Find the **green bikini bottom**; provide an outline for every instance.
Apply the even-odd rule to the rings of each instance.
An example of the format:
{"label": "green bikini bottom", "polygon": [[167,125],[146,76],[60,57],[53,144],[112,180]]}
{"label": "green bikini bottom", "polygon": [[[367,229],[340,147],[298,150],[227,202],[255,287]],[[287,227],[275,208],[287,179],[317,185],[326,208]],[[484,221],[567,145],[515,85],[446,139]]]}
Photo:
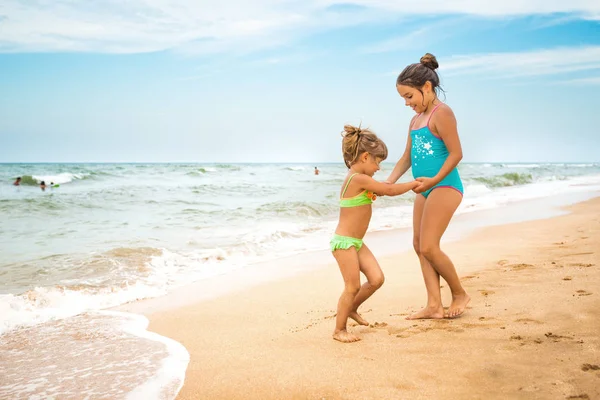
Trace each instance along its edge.
{"label": "green bikini bottom", "polygon": [[334,235],[330,242],[330,246],[332,252],[339,249],[344,249],[342,250],[348,249],[353,246],[356,248],[356,251],[359,251],[363,244],[363,240],[355,238],[334,234]]}

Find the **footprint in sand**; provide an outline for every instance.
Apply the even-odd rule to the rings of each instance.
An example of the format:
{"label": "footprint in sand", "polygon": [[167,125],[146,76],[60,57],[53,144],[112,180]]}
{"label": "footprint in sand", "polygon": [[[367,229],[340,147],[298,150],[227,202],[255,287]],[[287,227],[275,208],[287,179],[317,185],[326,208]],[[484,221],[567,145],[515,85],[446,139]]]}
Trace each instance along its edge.
{"label": "footprint in sand", "polygon": [[586,290],[577,290],[576,292],[578,296],[588,296],[593,294],[593,293],[585,291]]}
{"label": "footprint in sand", "polygon": [[577,400],[575,399],[582,400],[590,400],[590,397],[586,394],[579,394],[581,395],[576,395],[568,396],[567,399],[570,400]]}
{"label": "footprint in sand", "polygon": [[370,328],[384,328],[388,326],[388,324],[384,322],[376,322],[374,323],[369,325]]}
{"label": "footprint in sand", "polygon": [[387,332],[391,335],[394,335],[399,338],[407,338],[419,334],[424,333],[435,330],[439,330],[451,332],[456,333],[460,333],[465,331],[461,327],[452,326],[451,321],[441,319],[439,320],[430,320],[424,321],[425,326],[422,324],[414,324],[409,327],[401,328],[389,327]]}
{"label": "footprint in sand", "polygon": [[319,312],[319,313],[326,312],[333,313],[320,318],[321,317],[311,319],[308,324],[302,327],[297,326],[293,328],[290,329],[290,332],[295,333],[305,330],[306,330],[314,326],[315,326],[324,320],[328,320],[333,319],[338,315],[332,310],[314,310],[312,311],[306,312],[306,314],[314,313]]}
{"label": "footprint in sand", "polygon": [[315,325],[312,323],[309,324],[301,328],[297,327],[290,329],[291,334],[292,333],[296,333],[301,331],[306,330],[310,328]]}
{"label": "footprint in sand", "polygon": [[572,280],[572,277],[571,276],[567,276],[565,277],[561,280],[568,281]]}
{"label": "footprint in sand", "polygon": [[576,267],[581,267],[588,268],[594,266],[595,266],[595,264],[587,263],[570,263],[569,266]]}
{"label": "footprint in sand", "polygon": [[592,252],[582,252],[578,253],[572,253],[564,254],[563,257],[574,256],[590,255],[595,254]]}
{"label": "footprint in sand", "polygon": [[581,368],[584,371],[595,371],[600,370],[600,366],[586,363],[587,364],[583,364]]}
{"label": "footprint in sand", "polygon": [[490,290],[478,290],[482,295],[486,297],[491,294],[495,294],[495,292]]}
{"label": "footprint in sand", "polygon": [[573,338],[573,337],[558,335],[551,333],[553,332],[547,332],[549,333],[545,333],[545,337],[554,341],[554,342],[558,342],[562,339],[567,339],[572,340]]}
{"label": "footprint in sand", "polygon": [[527,344],[525,338],[519,335],[514,335],[510,336],[509,340],[514,341],[518,341],[520,346],[524,346]]}
{"label": "footprint in sand", "polygon": [[534,268],[535,266],[531,264],[521,263],[517,264],[515,264],[507,265],[508,268],[513,271],[518,271],[529,268]]}
{"label": "footprint in sand", "polygon": [[[521,346],[524,346],[528,342],[532,342],[536,344],[542,344],[543,342],[542,338],[537,338],[533,340],[528,340],[524,337],[520,335],[513,335],[509,337],[509,340],[514,341],[519,341]],[[574,340],[574,337],[558,335],[549,332],[545,334],[546,338],[551,340],[554,342],[558,342],[564,339],[570,340]],[[583,368],[593,369],[595,368],[600,369],[597,365],[585,364],[581,367],[584,371],[588,370]],[[583,341],[579,341],[576,343],[583,343]]]}
{"label": "footprint in sand", "polygon": [[527,324],[531,323],[536,324],[543,324],[543,322],[538,320],[527,318],[519,318],[521,319],[516,319],[515,322],[517,322]]}

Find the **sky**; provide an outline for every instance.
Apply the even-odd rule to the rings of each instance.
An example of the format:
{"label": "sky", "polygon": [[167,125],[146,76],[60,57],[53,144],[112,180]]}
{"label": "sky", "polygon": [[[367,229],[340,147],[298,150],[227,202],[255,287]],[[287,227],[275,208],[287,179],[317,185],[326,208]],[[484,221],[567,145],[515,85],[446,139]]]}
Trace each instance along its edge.
{"label": "sky", "polygon": [[370,127],[389,145],[391,162],[398,160],[404,149],[412,114],[396,91],[395,81],[402,69],[428,52],[437,56],[444,100],[456,113],[465,162],[600,162],[600,0],[508,0],[491,2],[478,0],[344,0],[221,0],[109,0],[96,2],[72,0],[1,0],[0,5],[0,162],[342,162],[340,133],[345,123]]}

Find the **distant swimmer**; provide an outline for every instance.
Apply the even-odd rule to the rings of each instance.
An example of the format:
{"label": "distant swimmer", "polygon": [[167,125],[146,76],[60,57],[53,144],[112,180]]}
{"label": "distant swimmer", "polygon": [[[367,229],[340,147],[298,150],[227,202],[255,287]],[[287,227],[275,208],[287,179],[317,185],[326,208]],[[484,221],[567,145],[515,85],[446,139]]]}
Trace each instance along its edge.
{"label": "distant swimmer", "polygon": [[45,181],[41,181],[40,183],[40,187],[42,191],[45,191],[46,187]]}
{"label": "distant swimmer", "polygon": [[60,186],[59,184],[56,184],[53,182],[50,183],[50,188],[56,188]]}
{"label": "distant swimmer", "polygon": [[12,184],[15,186],[20,186],[21,178],[22,177],[17,177],[14,183]]}
{"label": "distant swimmer", "polygon": [[315,175],[319,175],[320,172],[318,168],[315,166],[314,169],[314,173]]}

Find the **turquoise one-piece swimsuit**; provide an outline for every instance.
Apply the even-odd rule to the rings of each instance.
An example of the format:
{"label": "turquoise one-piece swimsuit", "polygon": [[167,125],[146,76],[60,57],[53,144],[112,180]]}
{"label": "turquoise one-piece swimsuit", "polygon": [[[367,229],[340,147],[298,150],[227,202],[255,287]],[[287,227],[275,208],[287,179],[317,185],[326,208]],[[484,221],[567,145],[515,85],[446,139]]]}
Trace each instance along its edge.
{"label": "turquoise one-piece swimsuit", "polygon": [[[437,175],[447,158],[449,154],[448,150],[442,138],[433,134],[429,127],[429,122],[433,114],[441,103],[433,109],[425,127],[410,131],[412,144],[411,149],[411,157],[412,173],[414,178],[424,177],[431,178]],[[421,193],[426,199],[435,188],[447,187],[452,188],[463,194],[463,185],[457,168],[455,167],[449,174],[433,187],[426,191]]]}

